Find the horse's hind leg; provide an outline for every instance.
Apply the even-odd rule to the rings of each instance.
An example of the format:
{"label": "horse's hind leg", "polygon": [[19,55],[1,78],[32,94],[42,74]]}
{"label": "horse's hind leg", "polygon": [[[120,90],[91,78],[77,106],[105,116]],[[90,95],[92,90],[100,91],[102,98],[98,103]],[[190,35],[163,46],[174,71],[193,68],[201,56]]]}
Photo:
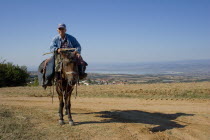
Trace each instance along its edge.
{"label": "horse's hind leg", "polygon": [[[65,115],[68,115],[67,109],[68,111],[66,99],[65,100],[65,105],[64,103],[65,109]],[[64,98],[65,98],[65,97],[64,96]]]}
{"label": "horse's hind leg", "polygon": [[66,102],[64,105],[65,111],[64,115],[68,115],[66,106]]}

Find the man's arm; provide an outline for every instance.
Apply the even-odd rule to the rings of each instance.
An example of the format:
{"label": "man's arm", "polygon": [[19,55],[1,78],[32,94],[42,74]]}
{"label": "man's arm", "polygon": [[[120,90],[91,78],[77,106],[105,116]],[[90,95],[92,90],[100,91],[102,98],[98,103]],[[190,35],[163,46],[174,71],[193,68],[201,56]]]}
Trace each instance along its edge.
{"label": "man's arm", "polygon": [[73,37],[72,42],[71,42],[73,46],[73,48],[76,48],[75,52],[76,50],[80,55],[81,53],[81,47],[79,43],[76,39],[76,38]]}
{"label": "man's arm", "polygon": [[51,43],[50,47],[50,51],[53,52],[57,51],[58,47],[57,43],[56,42],[56,36]]}

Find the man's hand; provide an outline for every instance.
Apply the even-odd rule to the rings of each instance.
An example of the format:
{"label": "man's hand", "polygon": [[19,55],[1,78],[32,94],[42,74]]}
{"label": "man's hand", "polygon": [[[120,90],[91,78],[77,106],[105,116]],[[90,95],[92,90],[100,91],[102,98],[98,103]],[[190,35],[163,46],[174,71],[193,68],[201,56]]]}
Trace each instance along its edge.
{"label": "man's hand", "polygon": [[78,58],[79,57],[82,56],[78,53],[76,54]]}
{"label": "man's hand", "polygon": [[59,48],[58,50],[57,48],[57,53],[60,53],[61,52],[61,48]]}
{"label": "man's hand", "polygon": [[[78,57],[82,56],[76,51],[72,52]],[[57,53],[60,53],[62,50],[62,48],[58,48],[57,51]]]}
{"label": "man's hand", "polygon": [[74,51],[74,54],[78,57],[82,56],[76,51]]}

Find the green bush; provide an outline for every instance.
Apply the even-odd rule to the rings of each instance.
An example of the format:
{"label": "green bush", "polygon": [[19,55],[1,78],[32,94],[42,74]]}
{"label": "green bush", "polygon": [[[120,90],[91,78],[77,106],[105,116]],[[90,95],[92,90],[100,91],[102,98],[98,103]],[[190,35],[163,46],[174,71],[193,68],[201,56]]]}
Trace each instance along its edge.
{"label": "green bush", "polygon": [[8,63],[5,63],[5,59],[4,61],[0,62],[0,87],[17,86],[22,86],[27,84],[27,80],[29,76],[28,72],[27,71],[27,67],[25,66],[21,66],[15,65],[11,63],[7,62]]}

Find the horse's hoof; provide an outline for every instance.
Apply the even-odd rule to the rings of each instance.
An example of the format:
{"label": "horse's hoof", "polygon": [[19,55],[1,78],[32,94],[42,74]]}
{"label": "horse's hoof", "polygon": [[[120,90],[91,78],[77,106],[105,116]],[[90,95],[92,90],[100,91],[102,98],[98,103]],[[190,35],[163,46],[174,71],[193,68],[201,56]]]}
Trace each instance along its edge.
{"label": "horse's hoof", "polygon": [[74,122],[73,121],[69,121],[70,126],[73,126],[74,124]]}
{"label": "horse's hoof", "polygon": [[64,125],[64,123],[65,125],[64,120],[59,120],[59,124],[62,125]]}

